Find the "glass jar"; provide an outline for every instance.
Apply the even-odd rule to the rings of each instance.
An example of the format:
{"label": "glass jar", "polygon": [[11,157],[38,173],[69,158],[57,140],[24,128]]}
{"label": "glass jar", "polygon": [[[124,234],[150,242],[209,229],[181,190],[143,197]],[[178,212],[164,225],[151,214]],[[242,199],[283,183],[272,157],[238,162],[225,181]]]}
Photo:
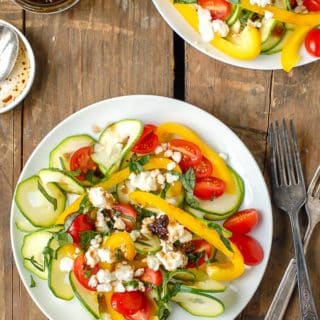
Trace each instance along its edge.
{"label": "glass jar", "polygon": [[15,3],[19,5],[24,9],[31,12],[38,13],[46,14],[55,13],[59,13],[66,10],[70,8],[79,2],[81,0],[13,0]]}

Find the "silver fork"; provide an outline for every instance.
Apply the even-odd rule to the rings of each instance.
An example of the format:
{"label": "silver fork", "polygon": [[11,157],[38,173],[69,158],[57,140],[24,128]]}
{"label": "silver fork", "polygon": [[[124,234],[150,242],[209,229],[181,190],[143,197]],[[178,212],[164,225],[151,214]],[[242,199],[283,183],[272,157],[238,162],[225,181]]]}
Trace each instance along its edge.
{"label": "silver fork", "polygon": [[269,132],[271,159],[271,179],[273,200],[276,206],[282,210],[288,213],[291,224],[297,267],[298,286],[301,314],[303,320],[314,320],[318,319],[317,313],[313,297],[303,250],[298,217],[300,209],[306,203],[306,192],[300,159],[297,144],[296,136],[292,119],[290,122],[290,134],[288,131],[285,120],[283,120],[283,125],[281,130],[277,121],[275,124],[275,129],[274,131],[272,123]]}
{"label": "silver fork", "polygon": [[[284,315],[293,292],[296,282],[296,259],[291,259],[285,272],[275,295],[269,308],[264,320],[281,320]],[[308,189],[307,196],[306,209],[308,216],[308,226],[305,234],[304,241],[304,251],[306,252],[308,248],[311,237],[316,226],[320,221],[320,165],[319,165],[313,177]]]}

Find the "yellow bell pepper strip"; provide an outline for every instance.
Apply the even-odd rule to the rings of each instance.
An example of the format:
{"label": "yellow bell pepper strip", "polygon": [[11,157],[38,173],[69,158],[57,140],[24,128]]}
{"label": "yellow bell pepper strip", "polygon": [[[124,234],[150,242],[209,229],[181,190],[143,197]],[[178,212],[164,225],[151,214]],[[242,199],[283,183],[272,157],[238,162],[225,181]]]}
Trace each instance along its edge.
{"label": "yellow bell pepper strip", "polygon": [[299,50],[307,34],[314,27],[310,26],[297,26],[294,31],[290,34],[285,43],[281,53],[281,61],[283,69],[287,72],[290,72],[294,66],[298,65],[297,64],[300,60]]}
{"label": "yellow bell pepper strip", "polygon": [[111,301],[112,296],[113,292],[107,292],[109,293],[105,293],[104,295],[107,307],[108,312],[111,317],[111,320],[125,320],[124,316],[123,316],[112,308]]}
{"label": "yellow bell pepper strip", "polygon": [[206,271],[210,278],[217,281],[230,281],[238,278],[243,274],[245,269],[244,266],[244,260],[242,255],[238,248],[232,243],[231,244],[232,248],[234,252],[234,257],[227,262],[217,262],[210,264],[207,265],[207,267]]}
{"label": "yellow bell pepper strip", "polygon": [[[251,26],[244,29],[237,38],[235,42],[233,39],[228,40],[219,36],[219,34],[215,33],[215,37],[211,42],[212,45],[227,55],[237,59],[245,60],[249,60],[254,59],[260,54],[261,48],[261,38],[259,30]],[[174,4],[175,7],[179,12],[196,31],[199,31],[198,26],[198,16],[194,5],[186,4]]]}
{"label": "yellow bell pepper strip", "polygon": [[134,260],[134,258],[136,255],[136,251],[134,243],[131,238],[128,232],[120,232],[114,234],[110,236],[102,246],[105,248],[112,250],[110,251],[115,251],[116,249],[120,249],[123,253],[125,258],[130,261]]}
{"label": "yellow bell pepper strip", "polygon": [[273,18],[279,21],[296,25],[309,26],[315,26],[320,24],[320,13],[315,13],[299,14],[283,9],[270,5],[264,6],[266,7],[262,7],[255,5],[251,5],[249,0],[241,0],[239,5],[243,8],[259,14],[264,16],[266,10],[273,13]]}
{"label": "yellow bell pepper strip", "polygon": [[[129,167],[115,173],[106,181],[104,181],[96,185],[97,187],[101,187],[107,190],[113,187],[122,182],[128,178],[130,174]],[[85,195],[81,195],[68,207],[65,210],[56,220],[56,224],[63,224],[68,216],[73,213],[79,210],[80,205]],[[150,159],[150,161],[143,166],[144,170],[163,169],[167,169],[167,166],[172,160],[165,158],[159,158],[155,157]],[[171,185],[168,191],[168,195],[176,195],[180,193],[182,188],[181,182],[178,181]],[[177,164],[173,171],[178,173],[182,173],[180,168]]]}
{"label": "yellow bell pepper strip", "polygon": [[180,137],[197,145],[200,149],[205,157],[209,159],[213,163],[214,167],[214,176],[215,176],[223,180],[226,184],[226,192],[232,193],[236,190],[235,183],[230,171],[225,162],[219,155],[219,154],[206,144],[201,139],[197,134],[190,129],[183,125],[176,123],[166,122],[168,123],[163,123],[158,126],[157,131],[161,135],[165,134],[165,133],[178,135]]}
{"label": "yellow bell pepper strip", "polygon": [[229,250],[221,240],[219,234],[213,229],[209,229],[206,225],[196,218],[190,214],[175,206],[167,202],[163,199],[156,195],[150,193],[139,191],[135,191],[130,194],[131,200],[145,207],[154,207],[159,209],[170,217],[174,219],[195,234],[199,236],[207,241],[212,245],[223,253],[228,257],[233,257],[233,252]]}

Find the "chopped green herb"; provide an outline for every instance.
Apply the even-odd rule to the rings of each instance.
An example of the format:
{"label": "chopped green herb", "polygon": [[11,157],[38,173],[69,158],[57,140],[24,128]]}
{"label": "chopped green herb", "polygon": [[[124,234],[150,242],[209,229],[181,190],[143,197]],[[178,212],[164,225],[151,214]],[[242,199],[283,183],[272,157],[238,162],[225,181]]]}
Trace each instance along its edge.
{"label": "chopped green herb", "polygon": [[223,233],[223,227],[216,223],[212,222],[211,222],[207,224],[208,227],[214,229],[219,235],[221,240],[227,248],[229,251],[233,252],[233,250],[231,246],[231,244],[228,238],[225,237]]}
{"label": "chopped green herb", "polygon": [[96,237],[99,233],[91,230],[87,230],[87,231],[80,232],[80,244],[82,248],[86,248],[89,247],[90,243],[90,241]]}
{"label": "chopped green herb", "polygon": [[180,179],[183,186],[186,192],[185,199],[187,203],[188,204],[192,207],[194,208],[198,208],[199,207],[199,203],[194,196],[194,193],[193,195],[196,179],[195,173],[193,168],[189,168],[185,174],[180,175]]}
{"label": "chopped green herb", "polygon": [[35,288],[36,287],[36,283],[32,275],[30,275],[31,279],[30,289],[31,288]]}
{"label": "chopped green herb", "polygon": [[69,233],[62,231],[59,232],[54,234],[53,238],[59,243],[59,247],[63,246],[67,244],[73,243],[73,239],[71,235]]}
{"label": "chopped green herb", "polygon": [[166,183],[165,184],[165,185],[160,194],[160,197],[163,199],[165,199],[168,191],[170,187],[170,184]]}
{"label": "chopped green herb", "polygon": [[143,171],[144,171],[143,165],[144,165],[150,161],[150,155],[146,155],[139,158],[136,154],[133,154],[133,155],[130,159],[128,164],[130,172],[139,173]]}
{"label": "chopped green herb", "polygon": [[84,278],[87,279],[89,279],[90,278],[92,274],[91,270],[87,269],[88,270],[85,270],[84,274]]}
{"label": "chopped green herb", "polygon": [[49,195],[47,191],[45,189],[41,184],[42,183],[38,182],[38,189],[45,198],[53,205],[54,211],[56,210],[58,205],[57,203],[57,199]]}
{"label": "chopped green herb", "polygon": [[199,261],[203,254],[203,251],[199,252],[192,252],[187,254],[188,260],[188,262],[193,264],[197,265]]}
{"label": "chopped green herb", "polygon": [[124,286],[127,287],[138,288],[139,284],[139,281],[135,279],[133,279],[133,280],[125,282],[124,281]]}

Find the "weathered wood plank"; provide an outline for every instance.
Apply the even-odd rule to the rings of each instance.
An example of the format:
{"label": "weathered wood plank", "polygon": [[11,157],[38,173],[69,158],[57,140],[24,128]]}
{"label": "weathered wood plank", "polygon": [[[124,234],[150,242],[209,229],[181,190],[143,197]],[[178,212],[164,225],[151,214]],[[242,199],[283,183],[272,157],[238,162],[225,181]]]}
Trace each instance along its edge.
{"label": "weathered wood plank", "polygon": [[[21,107],[17,107],[14,111],[10,111],[0,115],[0,151],[1,155],[0,160],[0,201],[1,205],[0,224],[0,277],[2,285],[0,287],[0,320],[12,319],[16,302],[12,293],[19,284],[14,281],[17,273],[14,267],[11,249],[10,234],[10,213],[11,201],[17,175],[20,169],[20,152],[21,146],[20,142],[21,126]],[[13,24],[21,30],[23,26],[23,20],[22,11],[9,0],[0,0],[0,18]]]}
{"label": "weathered wood plank", "polygon": [[[319,74],[320,68],[320,63],[316,62],[307,66],[294,69],[290,74],[279,71],[275,72],[274,77],[274,83],[272,89],[272,97],[270,121],[280,120],[283,118],[294,120],[297,133],[302,163],[305,175],[306,183],[309,183],[316,168],[320,163],[320,144],[319,137],[320,109],[320,94],[319,90],[320,84]],[[310,249],[307,258],[313,291],[318,310],[320,311],[320,288],[318,284],[320,280],[319,270],[320,266],[319,250],[320,236],[319,230],[317,228],[310,245]],[[286,239],[289,240],[275,248],[273,256],[277,256],[279,260],[283,260],[283,255],[288,247],[292,248],[290,226],[287,217],[280,213],[275,213],[274,218],[278,225],[282,225],[282,231],[281,240]],[[298,296],[297,291],[288,309],[285,319],[292,320],[300,318]],[[278,285],[278,281],[270,294],[273,295]],[[282,273],[276,276],[280,281]],[[290,256],[294,253],[291,248]],[[304,216],[304,225],[307,220]]]}
{"label": "weathered wood plank", "polygon": [[[59,122],[69,115],[87,105],[102,99],[121,95],[142,93],[172,96],[173,92],[173,55],[172,32],[158,14],[150,1],[118,0],[113,1],[97,0],[81,0],[79,4],[71,10],[60,15],[42,16],[26,13],[26,33],[34,49],[37,61],[37,72],[34,88],[25,103],[23,122],[23,161],[25,162],[34,148],[44,136]],[[44,318],[31,301],[30,297],[25,296],[21,288],[21,295],[17,290],[14,294],[14,299],[21,299],[16,311],[17,319],[40,319]]]}
{"label": "weathered wood plank", "polygon": [[[266,134],[268,126],[268,118],[270,102],[270,87],[272,79],[272,73],[264,71],[253,71],[229,66],[209,58],[187,45],[186,48],[186,100],[206,110],[231,127],[239,136],[250,149],[262,170],[264,171],[266,143]],[[272,271],[269,267],[265,276],[256,294],[242,315],[242,319],[262,319],[265,310],[271,298],[268,296],[273,287],[272,278]]]}

